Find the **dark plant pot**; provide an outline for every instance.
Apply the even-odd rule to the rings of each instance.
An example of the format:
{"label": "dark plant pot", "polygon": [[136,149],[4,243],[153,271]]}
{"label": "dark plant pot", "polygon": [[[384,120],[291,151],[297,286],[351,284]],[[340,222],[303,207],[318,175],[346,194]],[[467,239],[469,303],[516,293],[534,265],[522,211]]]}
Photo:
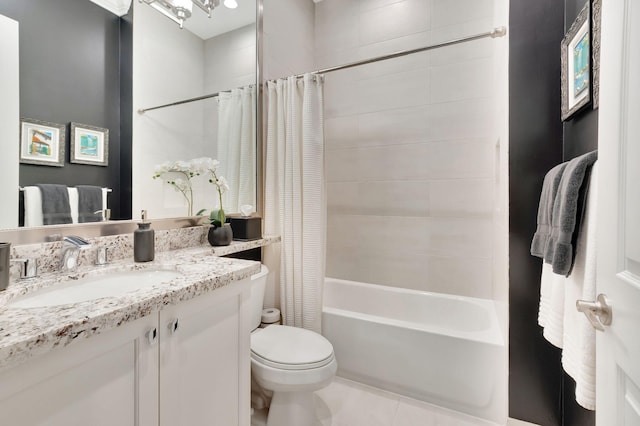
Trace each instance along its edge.
{"label": "dark plant pot", "polygon": [[230,244],[233,238],[233,234],[232,229],[229,223],[225,223],[222,227],[213,226],[209,229],[208,234],[208,239],[209,243],[213,246],[226,246]]}

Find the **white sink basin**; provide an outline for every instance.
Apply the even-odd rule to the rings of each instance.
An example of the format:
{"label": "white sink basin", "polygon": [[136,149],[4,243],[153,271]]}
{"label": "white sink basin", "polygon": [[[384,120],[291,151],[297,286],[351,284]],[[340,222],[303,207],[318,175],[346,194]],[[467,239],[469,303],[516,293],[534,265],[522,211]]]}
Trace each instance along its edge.
{"label": "white sink basin", "polygon": [[136,290],[170,281],[184,274],[174,270],[148,269],[146,270],[122,271],[110,273],[105,275],[90,276],[56,285],[29,293],[11,300],[7,303],[7,307],[18,308],[26,308],[45,307],[77,303],[107,297],[117,297]]}

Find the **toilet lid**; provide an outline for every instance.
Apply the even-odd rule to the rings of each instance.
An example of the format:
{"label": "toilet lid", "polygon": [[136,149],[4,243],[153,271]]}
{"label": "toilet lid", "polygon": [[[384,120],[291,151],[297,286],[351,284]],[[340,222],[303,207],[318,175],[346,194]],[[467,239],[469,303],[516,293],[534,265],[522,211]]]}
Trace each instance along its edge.
{"label": "toilet lid", "polygon": [[315,368],[325,365],[333,359],[333,348],[330,342],[320,334],[304,329],[287,326],[273,325],[251,335],[251,349],[253,358],[266,364],[285,369]]}

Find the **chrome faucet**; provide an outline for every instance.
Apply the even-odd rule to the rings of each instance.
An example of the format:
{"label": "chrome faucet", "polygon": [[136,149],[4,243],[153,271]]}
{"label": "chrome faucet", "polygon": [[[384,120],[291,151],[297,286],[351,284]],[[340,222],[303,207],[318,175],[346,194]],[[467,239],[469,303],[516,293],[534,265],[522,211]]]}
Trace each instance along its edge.
{"label": "chrome faucet", "polygon": [[70,272],[75,271],[77,267],[79,254],[81,250],[85,250],[91,248],[91,244],[87,241],[77,236],[68,236],[63,238],[63,245],[61,255],[61,271],[66,272]]}

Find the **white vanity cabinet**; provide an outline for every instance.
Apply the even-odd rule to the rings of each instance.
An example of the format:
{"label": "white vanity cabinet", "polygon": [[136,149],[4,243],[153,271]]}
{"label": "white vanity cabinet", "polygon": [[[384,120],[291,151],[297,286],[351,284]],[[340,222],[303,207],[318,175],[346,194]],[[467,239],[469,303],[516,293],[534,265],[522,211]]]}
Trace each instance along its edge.
{"label": "white vanity cabinet", "polygon": [[150,345],[145,335],[147,331],[157,328],[157,311],[151,315],[126,324],[100,335],[86,339],[62,349],[55,349],[0,374],[0,424],[10,426],[136,426],[158,424],[158,346]]}
{"label": "white vanity cabinet", "polygon": [[[193,426],[215,425],[226,426],[237,425],[248,426],[250,422],[250,332],[246,299],[249,290],[248,280],[215,291],[183,303],[165,308],[160,313],[160,426],[188,425]],[[237,291],[241,288],[247,291]]]}
{"label": "white vanity cabinet", "polygon": [[167,306],[147,316],[64,348],[53,350],[8,370],[0,371],[0,425],[19,426],[198,426],[203,425],[248,426],[250,422],[250,334],[246,299],[249,293],[248,278],[175,305]]}

